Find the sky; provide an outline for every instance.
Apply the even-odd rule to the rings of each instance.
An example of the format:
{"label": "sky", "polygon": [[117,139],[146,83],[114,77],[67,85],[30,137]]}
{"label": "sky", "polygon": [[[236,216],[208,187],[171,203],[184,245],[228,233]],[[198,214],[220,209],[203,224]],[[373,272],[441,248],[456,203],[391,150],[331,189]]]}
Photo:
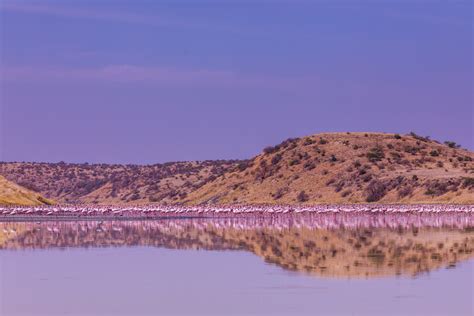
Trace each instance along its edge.
{"label": "sky", "polygon": [[365,0],[261,1],[159,1],[132,0],[126,1],[19,1],[0,1],[0,161],[28,161],[150,164],[170,161],[249,158],[259,153],[265,146],[276,144],[287,138],[323,132],[370,131],[406,133],[412,131],[441,141],[454,140],[466,148],[473,149],[473,1],[424,0],[373,1]]}

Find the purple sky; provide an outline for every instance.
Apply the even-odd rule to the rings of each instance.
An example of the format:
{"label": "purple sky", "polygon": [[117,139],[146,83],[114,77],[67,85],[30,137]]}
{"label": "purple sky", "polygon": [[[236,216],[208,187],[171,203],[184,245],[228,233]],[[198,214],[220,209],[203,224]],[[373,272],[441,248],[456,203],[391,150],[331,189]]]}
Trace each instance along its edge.
{"label": "purple sky", "polygon": [[277,143],[286,138],[327,131],[380,131],[405,133],[411,131],[440,140],[453,140],[468,148],[473,149],[473,90],[472,1],[466,1],[344,1],[199,1],[58,1],[6,1],[0,3],[1,68],[0,73],[0,160],[17,161],[152,163],[179,160],[246,158],[258,153],[264,146]]}

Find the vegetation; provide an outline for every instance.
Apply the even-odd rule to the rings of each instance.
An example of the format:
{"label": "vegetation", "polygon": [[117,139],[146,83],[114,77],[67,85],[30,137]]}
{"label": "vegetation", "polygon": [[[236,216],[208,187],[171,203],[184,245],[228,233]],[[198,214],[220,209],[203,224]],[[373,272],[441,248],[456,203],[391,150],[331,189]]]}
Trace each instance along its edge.
{"label": "vegetation", "polygon": [[260,155],[248,160],[226,161],[179,162],[144,166],[133,165],[79,164],[58,163],[54,164],[40,163],[0,163],[0,174],[43,197],[66,203],[140,204],[145,203],[302,203],[362,203],[369,202],[396,203],[401,201],[412,203],[474,203],[474,188],[472,175],[474,171],[473,153],[455,146],[449,150],[443,145],[417,135],[398,137],[394,134],[370,133],[348,133],[343,132],[315,135],[302,138],[290,138],[275,146],[267,147]]}
{"label": "vegetation", "polygon": [[387,186],[382,182],[378,180],[372,180],[367,187],[366,192],[366,201],[369,202],[374,202],[378,201],[385,196],[387,190]]}
{"label": "vegetation", "polygon": [[374,162],[381,161],[385,156],[383,149],[382,150],[381,146],[376,146],[372,148],[371,148],[369,152],[367,153],[367,157],[370,162]]}
{"label": "vegetation", "polygon": [[309,200],[309,196],[304,192],[306,191],[300,191],[298,195],[297,196],[297,201],[300,202],[305,202]]}
{"label": "vegetation", "polygon": [[451,148],[460,148],[460,145],[453,141],[445,141],[444,144]]}

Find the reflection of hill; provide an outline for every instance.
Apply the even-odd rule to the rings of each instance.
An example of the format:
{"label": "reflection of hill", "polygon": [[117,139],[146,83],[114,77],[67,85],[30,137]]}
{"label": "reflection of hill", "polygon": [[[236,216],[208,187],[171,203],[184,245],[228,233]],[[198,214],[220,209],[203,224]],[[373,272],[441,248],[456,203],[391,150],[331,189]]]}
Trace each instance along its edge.
{"label": "reflection of hill", "polygon": [[289,270],[302,271],[321,276],[338,277],[368,277],[403,274],[412,276],[442,267],[453,267],[457,262],[474,257],[474,231],[470,228],[457,228],[417,227],[405,228],[369,227],[329,229],[317,229],[308,225],[261,225],[258,221],[234,220],[182,220],[119,222],[69,222],[31,223],[0,223],[0,228],[4,233],[3,243],[0,239],[0,249],[16,249],[70,247],[150,246],[176,249],[241,250],[251,251],[265,260]]}

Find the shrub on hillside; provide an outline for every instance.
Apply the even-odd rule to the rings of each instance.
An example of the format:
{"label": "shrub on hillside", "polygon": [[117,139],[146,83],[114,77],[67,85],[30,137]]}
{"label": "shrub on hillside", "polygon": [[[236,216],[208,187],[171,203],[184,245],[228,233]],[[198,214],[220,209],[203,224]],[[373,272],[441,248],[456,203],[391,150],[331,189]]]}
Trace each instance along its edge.
{"label": "shrub on hillside", "polygon": [[416,155],[420,150],[420,148],[418,147],[407,145],[403,147],[404,151],[413,155]]}
{"label": "shrub on hillside", "polygon": [[305,146],[311,145],[315,143],[315,141],[311,138],[306,138],[303,144]]}
{"label": "shrub on hillside", "polygon": [[282,155],[279,153],[276,154],[276,155],[272,157],[271,163],[274,165],[278,164],[281,160],[282,159]]}
{"label": "shrub on hillside", "polygon": [[237,169],[242,172],[242,171],[246,170],[250,165],[251,167],[251,162],[249,161],[244,161],[242,162],[241,162],[237,165]]}
{"label": "shrub on hillside", "polygon": [[383,149],[379,146],[374,146],[376,147],[371,148],[367,154],[366,155],[369,161],[374,162],[380,161],[381,160],[385,157]]}
{"label": "shrub on hillside", "polygon": [[474,178],[472,177],[465,177],[464,179],[463,177],[463,182],[462,186],[465,188],[474,188]]}
{"label": "shrub on hillside", "polygon": [[416,140],[424,142],[428,142],[430,141],[430,137],[428,136],[424,137],[416,134],[417,133],[411,132],[410,131],[409,135],[416,139]]}
{"label": "shrub on hillside", "polygon": [[398,190],[398,196],[401,198],[411,195],[413,192],[413,187],[411,185],[407,185],[402,187]]}
{"label": "shrub on hillside", "polygon": [[276,146],[269,146],[264,148],[263,151],[266,154],[270,154],[275,152],[279,150],[281,148],[278,145]]}
{"label": "shrub on hillside", "polygon": [[291,166],[296,165],[300,163],[300,160],[296,159],[292,159],[291,161],[290,159],[289,166]]}
{"label": "shrub on hillside", "polygon": [[439,196],[444,194],[448,192],[449,191],[448,187],[448,183],[446,182],[436,180],[428,183],[426,187],[425,195],[435,196]]}
{"label": "shrub on hillside", "polygon": [[309,196],[304,192],[306,191],[300,191],[300,192],[297,196],[297,201],[300,202],[305,202],[309,200]]}
{"label": "shrub on hillside", "polygon": [[374,180],[369,183],[369,184],[366,189],[366,201],[369,202],[374,202],[378,201],[385,196],[387,190],[386,185],[382,182],[378,180]]}
{"label": "shrub on hillside", "polygon": [[134,201],[140,199],[140,194],[138,193],[134,193],[130,198],[130,200]]}
{"label": "shrub on hillside", "polygon": [[273,194],[273,198],[276,200],[277,200],[283,197],[288,191],[288,189],[286,188],[280,188]]}
{"label": "shrub on hillside", "polygon": [[320,138],[319,143],[319,144],[323,145],[328,143],[328,140],[324,139],[325,138]]}
{"label": "shrub on hillside", "polygon": [[460,146],[460,145],[453,141],[445,141],[444,144],[451,148],[459,148]]}
{"label": "shrub on hillside", "polygon": [[350,195],[352,192],[351,190],[346,190],[342,192],[341,195],[342,197],[346,197]]}
{"label": "shrub on hillside", "polygon": [[435,150],[433,150],[430,152],[430,156],[436,157],[439,156],[439,151]]}

